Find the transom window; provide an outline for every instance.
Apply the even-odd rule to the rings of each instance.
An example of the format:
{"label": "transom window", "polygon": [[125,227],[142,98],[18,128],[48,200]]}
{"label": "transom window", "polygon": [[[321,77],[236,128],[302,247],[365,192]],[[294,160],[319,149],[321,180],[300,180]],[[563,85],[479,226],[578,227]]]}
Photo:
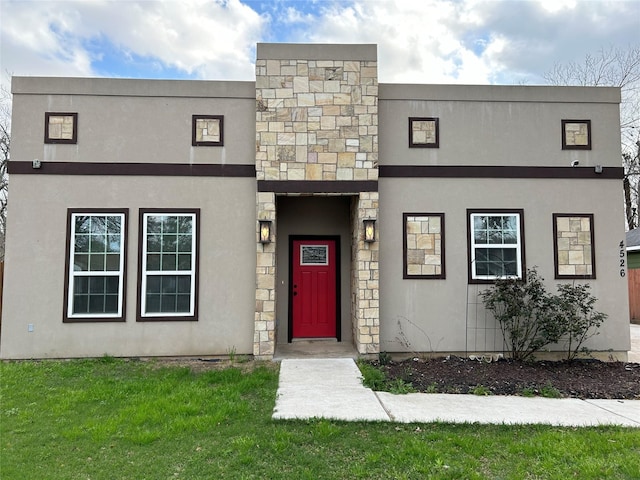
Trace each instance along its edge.
{"label": "transom window", "polygon": [[494,280],[507,277],[522,278],[524,258],[522,240],[522,210],[499,211],[469,211],[470,261],[470,282],[475,283]]}
{"label": "transom window", "polygon": [[127,210],[105,212],[69,210],[69,235],[67,245],[67,273],[66,310],[65,321],[90,320],[123,320],[123,305],[125,253],[125,231]]}
{"label": "transom window", "polygon": [[179,320],[196,320],[196,304],[197,226],[199,211],[182,211],[178,212],[166,211],[147,211],[141,212],[141,279],[140,320],[174,319]]}

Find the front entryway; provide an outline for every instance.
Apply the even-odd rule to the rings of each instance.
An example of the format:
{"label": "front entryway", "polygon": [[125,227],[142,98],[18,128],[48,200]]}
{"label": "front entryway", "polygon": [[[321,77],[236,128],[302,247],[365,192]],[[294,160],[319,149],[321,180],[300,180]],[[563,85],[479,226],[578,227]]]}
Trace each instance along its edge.
{"label": "front entryway", "polygon": [[340,315],[339,292],[340,283],[339,266],[339,237],[299,237],[291,236],[290,241],[290,261],[289,330],[289,342],[293,339],[318,338],[336,338],[340,341]]}

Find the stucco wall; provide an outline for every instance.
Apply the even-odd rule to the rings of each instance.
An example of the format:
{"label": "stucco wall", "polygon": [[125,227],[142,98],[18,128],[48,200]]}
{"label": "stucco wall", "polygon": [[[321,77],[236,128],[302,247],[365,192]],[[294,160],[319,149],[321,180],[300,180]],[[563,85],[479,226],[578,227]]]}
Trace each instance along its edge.
{"label": "stucco wall", "polygon": [[[13,79],[12,160],[32,160],[69,162],[184,163],[255,164],[255,91],[253,82],[202,82],[101,79],[78,79],[26,78],[18,77]],[[43,144],[44,112],[78,112],[78,141],[75,145]],[[193,114],[204,115],[224,115],[224,147],[192,147],[192,118]]]}
{"label": "stucco wall", "polygon": [[[381,351],[466,351],[468,342],[475,341],[476,332],[468,333],[472,338],[467,338],[467,322],[471,326],[485,317],[482,305],[478,305],[476,293],[489,287],[485,285],[468,285],[467,208],[520,208],[524,210],[524,235],[527,267],[537,266],[540,274],[545,278],[548,291],[555,292],[555,284],[569,281],[554,280],[553,234],[552,213],[594,213],[594,220],[597,279],[579,282],[589,282],[592,294],[598,299],[596,309],[609,315],[598,336],[587,345],[593,349],[624,351],[629,350],[627,287],[627,279],[620,276],[619,257],[619,244],[624,238],[622,203],[620,199],[621,182],[616,180],[513,179],[380,179],[380,288],[383,296],[381,300]],[[445,213],[446,279],[439,280],[402,279],[402,216],[404,212]],[[410,339],[410,348],[398,341],[400,330]],[[472,301],[467,304],[468,291]]]}
{"label": "stucco wall", "polygon": [[[397,85],[381,84],[379,105],[380,145],[380,165],[498,165],[521,166],[570,166],[572,161],[579,160],[581,166],[620,166],[619,88],[474,86],[460,85]],[[439,148],[408,148],[408,117],[438,117],[440,134]],[[561,123],[563,119],[591,119],[592,150],[562,150]]]}
{"label": "stucco wall", "polygon": [[[98,356],[105,354],[120,356],[165,355],[204,355],[225,354],[233,348],[238,353],[252,353],[255,282],[255,180],[244,178],[101,177],[45,175],[16,175],[11,177],[11,205],[8,217],[4,300],[0,355],[7,358]],[[124,323],[62,323],[65,261],[66,218],[68,207],[95,208],[129,208],[127,266],[126,319]],[[138,208],[201,208],[199,274],[199,318],[197,322],[136,322],[136,309],[138,246]],[[28,324],[33,324],[33,332],[28,332]]]}

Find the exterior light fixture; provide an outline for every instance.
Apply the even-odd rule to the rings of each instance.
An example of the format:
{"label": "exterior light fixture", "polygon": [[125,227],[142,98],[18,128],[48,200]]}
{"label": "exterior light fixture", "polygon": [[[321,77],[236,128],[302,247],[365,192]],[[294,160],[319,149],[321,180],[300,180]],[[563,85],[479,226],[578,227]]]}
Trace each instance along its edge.
{"label": "exterior light fixture", "polygon": [[265,244],[271,243],[271,220],[259,220],[259,233],[260,243]]}
{"label": "exterior light fixture", "polygon": [[364,242],[371,243],[375,241],[375,225],[376,219],[363,219],[364,229]]}

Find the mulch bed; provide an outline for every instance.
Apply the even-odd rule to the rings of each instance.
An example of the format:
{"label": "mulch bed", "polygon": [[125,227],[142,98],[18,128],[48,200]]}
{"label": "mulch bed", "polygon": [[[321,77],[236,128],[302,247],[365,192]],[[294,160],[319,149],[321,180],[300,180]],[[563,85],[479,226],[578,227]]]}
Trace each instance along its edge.
{"label": "mulch bed", "polygon": [[497,395],[522,395],[523,391],[530,395],[546,395],[551,387],[555,388],[562,397],[572,397],[588,399],[640,399],[640,363],[606,362],[595,360],[519,362],[510,360],[501,360],[489,363],[453,356],[442,358],[427,359],[415,358],[402,361],[392,361],[385,365],[373,362],[384,370],[390,380],[399,379],[412,384],[416,391],[434,393],[456,393],[465,394],[479,391]]}

